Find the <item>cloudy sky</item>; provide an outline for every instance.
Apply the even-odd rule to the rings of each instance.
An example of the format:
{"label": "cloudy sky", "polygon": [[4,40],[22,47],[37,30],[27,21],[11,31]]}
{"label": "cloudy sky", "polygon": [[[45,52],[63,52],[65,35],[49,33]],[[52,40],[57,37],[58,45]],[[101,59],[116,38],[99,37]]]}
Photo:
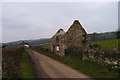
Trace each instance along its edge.
{"label": "cloudy sky", "polygon": [[0,3],[0,42],[2,42],[2,3]]}
{"label": "cloudy sky", "polygon": [[3,42],[6,42],[18,40],[32,39],[45,38],[49,38],[53,36],[56,32],[58,29],[63,28],[66,32],[70,26],[73,22],[74,20],[78,19],[88,33],[98,32],[98,33],[102,32],[106,32],[113,31],[117,30],[118,26],[118,7],[117,2],[70,2],[72,3],[66,2],[4,2],[2,5],[2,32]]}

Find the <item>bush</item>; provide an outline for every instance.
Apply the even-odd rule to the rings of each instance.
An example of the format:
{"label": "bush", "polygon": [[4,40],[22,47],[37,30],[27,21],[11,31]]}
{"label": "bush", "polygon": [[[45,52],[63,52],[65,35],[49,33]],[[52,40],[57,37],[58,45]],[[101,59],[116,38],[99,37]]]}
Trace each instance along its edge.
{"label": "bush", "polygon": [[102,47],[98,44],[93,44],[93,48],[100,48]]}
{"label": "bush", "polygon": [[72,46],[66,49],[66,55],[72,55],[77,56],[81,58],[82,58],[83,53],[84,51],[84,47],[78,46],[80,47]]}
{"label": "bush", "polygon": [[24,48],[20,46],[16,47],[7,47],[3,48],[2,52],[3,50],[2,55],[2,71],[3,69],[2,76],[4,78],[20,78],[20,74],[21,64],[22,59],[21,61],[22,57],[22,54],[24,50]]}

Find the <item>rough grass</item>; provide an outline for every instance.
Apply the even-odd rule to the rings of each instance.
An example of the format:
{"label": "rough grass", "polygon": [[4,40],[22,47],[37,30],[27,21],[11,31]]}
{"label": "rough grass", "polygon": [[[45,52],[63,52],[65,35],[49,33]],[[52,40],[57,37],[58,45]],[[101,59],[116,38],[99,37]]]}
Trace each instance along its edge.
{"label": "rough grass", "polygon": [[50,49],[50,44],[45,44],[47,45],[42,45],[43,48],[47,48]]}
{"label": "rough grass", "polygon": [[96,44],[102,45],[100,46],[103,48],[117,48],[118,46],[118,39],[114,39],[116,40],[109,40],[99,41],[95,41],[91,43]]}
{"label": "rough grass", "polygon": [[59,61],[72,67],[76,69],[81,71],[82,72],[91,76],[94,78],[116,78],[117,77],[114,72],[111,72],[106,69],[106,68],[99,64],[92,63],[88,61],[84,61],[82,60],[78,57],[73,55],[65,56],[62,58],[61,58],[55,54],[51,52],[46,52],[34,49],[34,50],[43,54],[54,59]]}
{"label": "rough grass", "polygon": [[73,55],[74,56],[71,55],[69,56],[65,56],[63,60],[64,63],[69,65],[74,68],[83,72],[84,73],[89,75],[95,78],[112,78],[117,77],[114,73],[109,71],[103,66],[99,64],[97,64],[87,61],[84,60],[84,61],[77,57]]}
{"label": "rough grass", "polygon": [[21,74],[21,78],[35,78],[35,74],[33,70],[32,65],[30,62],[28,53],[26,52],[24,52],[22,56],[22,65]]}

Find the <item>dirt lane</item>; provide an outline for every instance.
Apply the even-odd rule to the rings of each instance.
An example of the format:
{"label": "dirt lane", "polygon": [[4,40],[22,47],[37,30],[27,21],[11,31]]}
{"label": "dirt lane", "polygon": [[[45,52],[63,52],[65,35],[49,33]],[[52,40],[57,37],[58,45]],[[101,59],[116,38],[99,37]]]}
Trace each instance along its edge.
{"label": "dirt lane", "polygon": [[48,77],[44,72],[41,67],[39,63],[39,58],[35,56],[37,54],[33,54],[35,53],[29,50],[27,50],[27,51],[30,56],[30,60],[32,63],[33,68],[35,72],[36,78],[48,78]]}
{"label": "dirt lane", "polygon": [[72,67],[66,66],[66,65],[52,59],[48,57],[34,51],[32,51],[28,50],[28,51],[34,62],[34,66],[37,66],[34,68],[37,68],[38,72],[37,70],[37,75],[40,79],[41,74],[43,79],[43,77],[50,78],[91,78],[82,73],[77,71],[77,70],[70,68]]}

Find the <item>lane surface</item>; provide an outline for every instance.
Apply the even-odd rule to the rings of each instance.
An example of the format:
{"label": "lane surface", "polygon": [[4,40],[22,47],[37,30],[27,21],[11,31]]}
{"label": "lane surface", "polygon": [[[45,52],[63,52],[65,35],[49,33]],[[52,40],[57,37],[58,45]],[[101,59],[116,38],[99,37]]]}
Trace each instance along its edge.
{"label": "lane surface", "polygon": [[29,54],[34,65],[33,65],[37,73],[37,77],[40,78],[91,78],[86,75],[80,72],[79,72],[76,70],[68,66],[66,66],[66,65],[61,63],[46,56],[36,52],[35,51],[27,50]]}

